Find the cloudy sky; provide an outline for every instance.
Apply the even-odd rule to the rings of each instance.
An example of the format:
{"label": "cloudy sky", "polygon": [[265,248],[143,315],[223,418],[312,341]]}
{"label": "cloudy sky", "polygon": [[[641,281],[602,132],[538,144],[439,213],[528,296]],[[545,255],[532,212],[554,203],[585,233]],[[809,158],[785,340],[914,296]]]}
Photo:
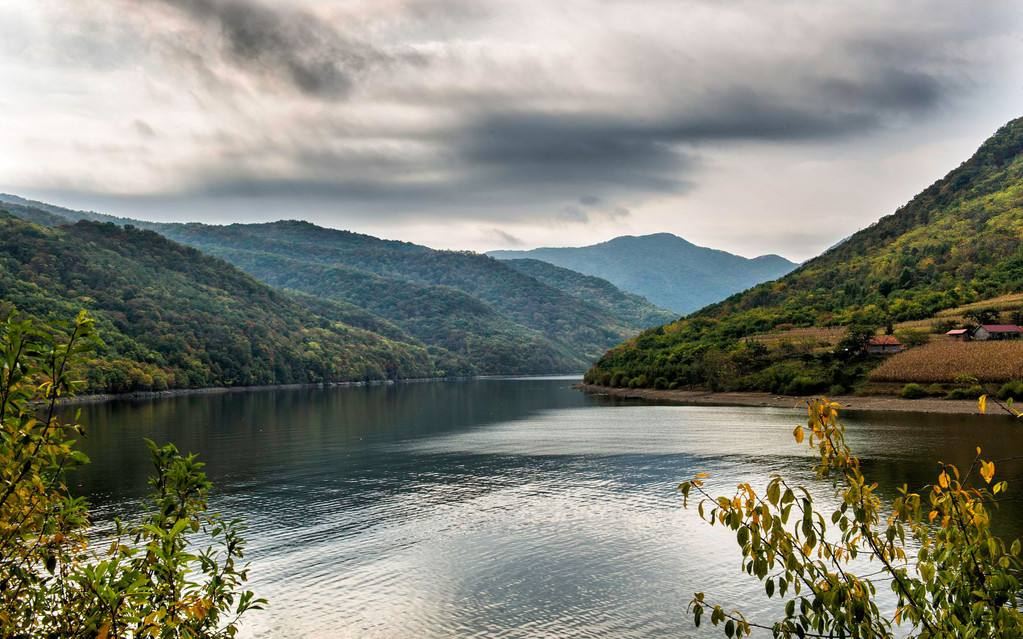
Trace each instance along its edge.
{"label": "cloudy sky", "polygon": [[1023,113],[1023,2],[1006,1],[577,0],[0,0],[0,190],[70,206],[151,219],[221,222],[293,218],[446,248],[488,249],[593,243],[618,235],[670,231],[698,243],[749,255],[773,252],[803,260],[892,210],[963,160],[1001,124]]}

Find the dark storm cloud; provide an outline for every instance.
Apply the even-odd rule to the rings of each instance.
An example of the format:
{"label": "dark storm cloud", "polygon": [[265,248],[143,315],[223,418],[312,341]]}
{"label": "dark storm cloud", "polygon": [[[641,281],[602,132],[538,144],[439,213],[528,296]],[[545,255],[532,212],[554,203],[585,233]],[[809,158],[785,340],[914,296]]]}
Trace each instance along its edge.
{"label": "dark storm cloud", "polygon": [[146,0],[172,6],[187,15],[202,29],[215,24],[222,38],[225,53],[242,68],[287,83],[307,94],[328,98],[337,98],[347,94],[358,76],[373,66],[387,64],[394,58],[365,42],[358,42],[329,23],[309,13],[281,4],[273,6],[249,0]]}
{"label": "dark storm cloud", "polygon": [[[80,144],[66,163],[68,176],[49,171],[22,180],[35,186],[72,185],[85,194],[136,197],[141,206],[212,211],[311,211],[394,220],[459,218],[485,221],[486,230],[505,220],[586,224],[643,216],[647,203],[695,201],[710,182],[720,156],[744,153],[750,175],[772,172],[755,164],[767,149],[870,145],[957,109],[1016,58],[1018,17],[1008,4],[956,1],[763,2],[570,0],[184,0],[77,0],[64,8],[66,29],[52,30],[65,58],[100,58],[104,72],[124,71],[134,92],[115,122],[135,122],[132,137],[147,148],[128,152],[95,143],[86,162]],[[91,23],[118,25],[116,41],[91,27]],[[51,83],[89,81],[86,70]],[[80,89],[82,95],[113,84],[98,81]],[[97,97],[94,113],[106,114],[112,105]],[[105,141],[114,135],[98,130],[94,138]],[[108,171],[86,171],[107,161]],[[623,25],[626,10],[636,19]]]}

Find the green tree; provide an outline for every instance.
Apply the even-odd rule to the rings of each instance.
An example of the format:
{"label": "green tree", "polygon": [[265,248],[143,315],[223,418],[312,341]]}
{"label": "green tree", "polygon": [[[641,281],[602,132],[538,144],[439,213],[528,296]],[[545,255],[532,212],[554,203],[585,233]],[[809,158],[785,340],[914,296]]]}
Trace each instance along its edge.
{"label": "green tree", "polygon": [[[704,473],[679,485],[686,504],[693,493],[702,496],[698,509],[702,519],[734,530],[745,570],[763,583],[767,596],[784,599],[784,616],[770,624],[749,621],[739,610],[726,610],[701,592],[695,594],[689,608],[698,626],[706,613],[729,637],[749,635],[754,627],[770,630],[775,637],[829,637],[890,638],[898,626],[908,627],[910,637],[925,638],[1023,637],[1023,615],[1018,608],[1023,570],[1020,539],[1008,543],[991,533],[989,508],[1007,489],[1006,481],[995,482],[995,462],[983,458],[979,447],[972,466],[964,472],[952,465],[941,464],[935,484],[914,492],[904,485],[888,507],[877,494],[877,486],[862,475],[859,460],[846,445],[836,403],[818,399],[809,404],[807,426],[797,426],[794,433],[797,443],[807,442],[817,453],[816,475],[833,481],[840,505],[831,512],[822,512],[807,489],[791,485],[780,476],[773,476],[761,494],[747,483],[740,484],[733,496],[712,497],[704,487]],[[880,583],[889,587],[896,597],[894,610],[882,610],[875,601]],[[866,574],[854,570],[866,559],[870,559]],[[987,399],[980,398],[982,412]]]}
{"label": "green tree", "polygon": [[[208,481],[195,455],[182,455],[172,446],[150,446],[155,469],[149,512],[128,526],[117,521],[117,534],[109,549],[94,552],[88,544],[89,522],[86,501],[69,493],[65,473],[88,462],[86,455],[75,449],[74,439],[84,433],[80,423],[60,419],[59,401],[75,391],[74,371],[96,342],[93,320],[83,311],[66,331],[44,330],[13,315],[0,325],[0,637],[156,637],[169,639],[235,636],[240,615],[265,603],[241,588],[248,576],[241,562],[244,548],[240,522],[221,519],[207,510]],[[209,539],[209,547],[197,549],[192,541],[198,533]]]}
{"label": "green tree", "polygon": [[978,325],[990,324],[997,323],[1000,318],[1000,314],[997,309],[989,308],[971,309],[964,313],[964,319],[971,321]]}

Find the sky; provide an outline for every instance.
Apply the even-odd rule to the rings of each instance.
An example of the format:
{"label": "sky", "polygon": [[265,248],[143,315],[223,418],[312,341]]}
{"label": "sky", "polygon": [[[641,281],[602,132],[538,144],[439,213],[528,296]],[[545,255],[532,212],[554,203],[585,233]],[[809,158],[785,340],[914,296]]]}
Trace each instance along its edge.
{"label": "sky", "polygon": [[621,235],[672,232],[699,244],[750,256],[774,252],[801,261],[894,210],[963,161],[1002,124],[1023,113],[1023,4],[1016,0],[838,1],[759,0],[163,0],[0,0],[0,190],[61,205],[151,220],[220,223],[295,219],[443,248],[477,250],[584,245]]}

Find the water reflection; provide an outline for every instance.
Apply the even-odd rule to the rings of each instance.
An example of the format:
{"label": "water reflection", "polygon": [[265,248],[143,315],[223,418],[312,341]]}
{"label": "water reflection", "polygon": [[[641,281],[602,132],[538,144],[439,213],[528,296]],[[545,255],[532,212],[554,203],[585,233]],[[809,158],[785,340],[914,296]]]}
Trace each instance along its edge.
{"label": "water reflection", "polygon": [[[485,380],[346,389],[271,391],[85,406],[82,417],[91,427],[85,446],[94,463],[75,478],[78,489],[89,496],[102,517],[131,513],[148,476],[143,436],[201,453],[217,486],[216,508],[248,519],[254,587],[274,605],[245,629],[250,635],[312,637],[708,636],[693,629],[683,610],[693,590],[709,590],[723,603],[740,603],[753,614],[766,614],[759,585],[740,576],[731,534],[705,526],[679,507],[676,483],[700,470],[710,471],[714,489],[727,492],[740,480],[761,484],[774,471],[809,483],[808,456],[791,443],[791,429],[802,418],[799,410],[655,406],[593,399],[573,391],[566,380]],[[1004,458],[1022,453],[1013,420],[936,416],[859,414],[848,419],[851,444],[864,454],[867,474],[879,480],[888,495],[899,483],[920,484],[932,478],[936,459],[968,465],[978,444]],[[1023,517],[1017,502],[1008,502],[999,515],[1006,530],[1016,531]],[[1019,475],[1018,461],[998,465],[1000,474]],[[826,500],[829,487],[817,484],[815,491]]]}

